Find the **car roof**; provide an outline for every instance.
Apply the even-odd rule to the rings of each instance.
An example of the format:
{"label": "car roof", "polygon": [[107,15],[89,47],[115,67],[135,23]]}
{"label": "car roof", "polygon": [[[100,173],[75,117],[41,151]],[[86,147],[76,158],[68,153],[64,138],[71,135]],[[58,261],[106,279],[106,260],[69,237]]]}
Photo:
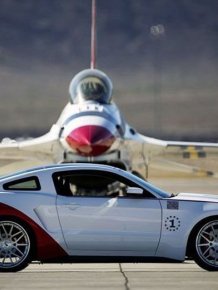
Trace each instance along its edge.
{"label": "car roof", "polygon": [[25,170],[15,172],[8,175],[1,176],[0,179],[1,180],[10,178],[23,175],[30,174],[38,173],[38,172],[46,170],[56,170],[54,169],[61,170],[80,169],[91,169],[102,170],[113,171],[122,172],[124,171],[118,168],[114,167],[113,167],[109,165],[105,165],[92,163],[64,163],[62,164],[55,164],[37,167],[35,167]]}

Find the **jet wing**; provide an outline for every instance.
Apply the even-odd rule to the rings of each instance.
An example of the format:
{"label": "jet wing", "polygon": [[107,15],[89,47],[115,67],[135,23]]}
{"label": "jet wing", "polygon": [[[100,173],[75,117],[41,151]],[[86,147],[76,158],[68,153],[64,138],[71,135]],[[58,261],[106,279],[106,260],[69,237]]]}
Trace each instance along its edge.
{"label": "jet wing", "polygon": [[6,138],[1,141],[0,146],[0,175],[4,174],[13,170],[21,169],[29,167],[51,163],[56,163],[60,161],[59,158],[62,149],[59,143],[59,128],[57,125],[53,125],[50,131],[46,134],[40,137],[36,138],[19,141]]}
{"label": "jet wing", "polygon": [[167,141],[166,147],[163,153],[163,158],[173,162],[178,162],[176,163],[182,164],[186,166],[192,167],[194,174],[200,176],[209,176],[218,177],[218,143],[214,143],[192,142],[183,142]]}
{"label": "jet wing", "polygon": [[[190,173],[196,176],[209,176],[218,177],[218,143],[187,142],[165,141],[157,140],[155,147],[154,153],[151,157],[151,164],[150,173],[152,173],[152,165],[153,163],[153,168],[158,167],[164,169],[165,174],[171,174],[175,176],[183,174],[187,174],[190,175]],[[160,141],[160,149],[159,154],[157,147],[158,141]]]}
{"label": "jet wing", "polygon": [[[195,176],[209,176],[218,177],[218,143],[187,142],[167,141],[157,139],[137,134],[134,138],[134,140],[126,140],[126,141],[132,149],[133,163],[135,163],[135,167],[139,168],[143,162],[146,168],[145,167],[146,174],[141,174],[149,178],[149,177],[164,176],[173,176],[177,177],[194,175]],[[136,151],[141,153],[136,156]]]}

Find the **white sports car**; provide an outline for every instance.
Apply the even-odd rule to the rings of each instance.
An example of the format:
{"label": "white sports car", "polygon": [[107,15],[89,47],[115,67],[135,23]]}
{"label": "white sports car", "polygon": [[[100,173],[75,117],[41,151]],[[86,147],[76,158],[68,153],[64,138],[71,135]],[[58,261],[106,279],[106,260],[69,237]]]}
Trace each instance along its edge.
{"label": "white sports car", "polygon": [[0,271],[17,271],[26,267],[31,261],[50,262],[103,261],[146,261],[167,259],[181,262],[188,258],[193,258],[202,268],[212,271],[218,271],[218,197],[210,195],[194,194],[181,194],[175,195],[167,193],[128,172],[112,167],[94,164],[65,164],[37,168],[0,178]]}

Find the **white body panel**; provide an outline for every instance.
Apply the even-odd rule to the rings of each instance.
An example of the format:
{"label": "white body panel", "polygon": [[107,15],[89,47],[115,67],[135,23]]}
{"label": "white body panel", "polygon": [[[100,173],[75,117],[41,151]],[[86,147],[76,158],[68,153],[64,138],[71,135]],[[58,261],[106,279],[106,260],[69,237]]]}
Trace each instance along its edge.
{"label": "white body panel", "polygon": [[102,253],[111,252],[115,255],[134,255],[134,252],[139,252],[143,255],[148,256],[154,256],[160,239],[161,221],[161,209],[159,200],[148,200],[121,198],[97,198],[75,197],[65,197],[59,196],[57,202],[58,208],[58,212],[66,243],[71,254],[77,255],[77,252],[82,253],[85,255],[92,253],[98,255]]}

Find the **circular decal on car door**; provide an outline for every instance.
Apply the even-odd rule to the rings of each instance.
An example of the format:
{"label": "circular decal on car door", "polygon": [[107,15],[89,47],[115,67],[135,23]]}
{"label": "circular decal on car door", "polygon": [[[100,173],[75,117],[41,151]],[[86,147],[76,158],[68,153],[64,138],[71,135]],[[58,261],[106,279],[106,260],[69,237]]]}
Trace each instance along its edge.
{"label": "circular decal on car door", "polygon": [[165,220],[164,225],[167,230],[172,231],[176,231],[180,228],[181,224],[180,219],[176,216],[168,216]]}

